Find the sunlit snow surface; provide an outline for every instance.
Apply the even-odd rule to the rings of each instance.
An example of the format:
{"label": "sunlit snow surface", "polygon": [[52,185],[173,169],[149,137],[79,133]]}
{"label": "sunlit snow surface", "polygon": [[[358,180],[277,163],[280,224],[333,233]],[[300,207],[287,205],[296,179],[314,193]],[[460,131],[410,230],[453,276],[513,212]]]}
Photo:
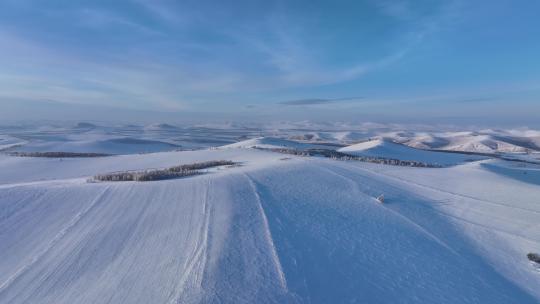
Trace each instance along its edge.
{"label": "sunlit snow surface", "polygon": [[[97,158],[34,158],[0,155],[0,303],[539,303],[540,270],[525,257],[528,252],[540,252],[540,200],[539,169],[537,165],[492,159],[464,163],[446,168],[414,168],[286,155],[249,148],[253,141],[220,149],[136,154]],[[241,162],[242,166],[222,169],[194,177],[152,182],[87,182],[93,174],[124,170],[159,168],[188,163],[220,159]],[[283,141],[271,139],[262,142],[279,146]],[[385,203],[381,204],[374,198],[385,195]]]}

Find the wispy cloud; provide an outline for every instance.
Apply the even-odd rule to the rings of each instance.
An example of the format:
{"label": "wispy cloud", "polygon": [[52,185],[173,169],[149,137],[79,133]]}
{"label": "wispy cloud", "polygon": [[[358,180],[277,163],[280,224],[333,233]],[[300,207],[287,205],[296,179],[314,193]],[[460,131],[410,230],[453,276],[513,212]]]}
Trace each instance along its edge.
{"label": "wispy cloud", "polygon": [[[339,56],[340,46],[325,45],[323,40],[315,39],[314,30],[307,25],[301,14],[292,14],[287,10],[253,11],[253,16],[244,21],[228,18],[234,15],[235,8],[223,7],[224,13],[213,12],[202,5],[192,15],[193,7],[179,7],[174,2],[152,1],[131,1],[154,18],[166,23],[168,28],[161,28],[139,16],[139,12],[119,11],[115,5],[76,6],[51,12],[49,17],[57,19],[58,14],[73,14],[79,25],[97,31],[89,33],[89,40],[82,45],[73,44],[72,40],[81,38],[68,31],[64,33],[65,42],[56,38],[52,40],[16,37],[40,55],[33,57],[32,72],[0,70],[0,73],[14,73],[19,76],[30,76],[35,79],[41,78],[40,85],[35,85],[34,89],[46,95],[52,92],[68,92],[83,91],[87,93],[90,86],[100,97],[109,96],[102,101],[120,103],[124,100],[147,100],[147,104],[173,103],[185,100],[195,102],[199,99],[215,98],[219,93],[234,94],[249,92],[320,86],[348,81],[395,62],[403,57],[407,48],[401,46],[391,53],[367,60],[361,58],[333,64],[332,58]],[[126,41],[116,42],[113,35],[124,35],[125,31],[134,37]],[[76,93],[64,96],[52,96],[50,98],[71,100],[85,95]],[[18,58],[19,45],[7,43],[13,57]],[[52,74],[45,72],[54,64],[56,71]],[[111,36],[104,40],[99,40],[110,32]],[[56,90],[44,89],[43,83],[50,83],[46,87]],[[115,30],[120,28],[126,29],[118,34]],[[204,11],[206,19],[199,16]],[[220,22],[228,22],[223,27]]]}
{"label": "wispy cloud", "polygon": [[163,33],[155,29],[140,22],[137,22],[114,11],[95,8],[83,8],[74,11],[73,14],[77,15],[79,24],[86,27],[105,30],[112,28],[124,27],[142,34],[158,35],[162,35]]}
{"label": "wispy cloud", "polygon": [[190,14],[195,13],[193,12],[187,14],[174,9],[169,5],[162,1],[133,0],[133,2],[137,4],[143,8],[157,19],[172,26],[185,25],[188,21]]}
{"label": "wispy cloud", "polygon": [[[51,6],[27,0],[29,4],[20,12],[14,26],[0,19],[0,26],[6,34],[0,33],[0,95],[15,98],[51,99],[69,103],[111,104],[127,107],[169,109],[205,108],[211,105],[228,111],[233,103],[237,109],[250,108],[249,103],[263,107],[264,101],[277,108],[275,101],[288,96],[326,96],[355,95],[364,88],[363,79],[403,61],[437,26],[445,13],[438,13],[439,4],[425,4],[429,9],[419,11],[414,1],[358,1],[355,11],[361,14],[363,8],[369,8],[367,15],[348,14],[354,9],[330,8],[337,11],[326,12],[326,8],[307,5],[299,11],[284,3],[265,2],[254,5],[165,1],[130,0],[121,5],[111,2]],[[331,104],[360,98],[307,98],[278,102],[285,106],[305,106]],[[340,103],[344,107],[362,107],[367,103]]]}
{"label": "wispy cloud", "polygon": [[378,0],[374,3],[383,13],[391,17],[408,20],[415,16],[415,12],[411,7],[411,2],[404,0]]}
{"label": "wispy cloud", "polygon": [[474,97],[470,98],[466,98],[458,99],[454,100],[454,102],[463,103],[483,103],[495,101],[499,98],[496,97]]}
{"label": "wispy cloud", "polygon": [[289,106],[297,106],[314,105],[327,104],[342,101],[349,101],[362,99],[364,97],[349,97],[347,98],[335,98],[331,99],[319,98],[314,98],[300,99],[284,101],[277,103],[279,104]]}

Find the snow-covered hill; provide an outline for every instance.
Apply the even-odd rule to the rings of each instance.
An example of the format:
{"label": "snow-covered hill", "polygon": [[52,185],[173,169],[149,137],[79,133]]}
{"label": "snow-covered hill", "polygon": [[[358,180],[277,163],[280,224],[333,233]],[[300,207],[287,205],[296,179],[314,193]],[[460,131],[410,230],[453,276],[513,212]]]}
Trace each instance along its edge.
{"label": "snow-covered hill", "polygon": [[330,149],[328,148],[336,149],[336,146],[317,143],[309,143],[296,141],[273,137],[260,137],[256,138],[250,139],[227,145],[220,148],[264,148],[268,149],[279,148],[298,149],[301,150],[310,149],[321,148]]}
{"label": "snow-covered hill", "polygon": [[58,141],[48,140],[36,140],[26,144],[14,150],[20,152],[63,152],[92,153],[118,154],[146,153],[175,150],[181,147],[171,143],[155,140],[126,137],[96,136],[96,139],[86,140],[79,139]]}
{"label": "snow-covered hill", "polygon": [[422,150],[396,143],[386,139],[376,139],[364,142],[341,148],[338,151],[349,154],[363,156],[380,157],[403,160],[424,162],[426,163],[444,165],[454,165],[476,160],[486,159],[484,157],[473,155],[469,155],[454,153],[448,153]]}
{"label": "snow-covered hill", "polygon": [[0,133],[0,151],[6,150],[15,147],[26,144],[26,141],[25,141],[21,139],[17,138],[7,135],[1,135]]}
{"label": "snow-covered hill", "polygon": [[[493,160],[441,169],[412,168],[316,158],[289,156],[253,149],[240,148],[64,160],[0,156],[0,303],[359,303],[539,303],[540,272],[526,257],[527,252],[540,252],[540,235],[537,228],[540,221],[540,188],[537,184],[486,168],[483,164],[499,165],[507,163]],[[216,159],[225,159],[242,162],[242,166],[188,178],[151,182],[111,182],[87,183],[86,177],[110,171],[155,168]],[[381,204],[374,198],[384,193],[385,203]],[[382,148],[394,147],[383,141]]]}
{"label": "snow-covered hill", "polygon": [[535,138],[521,137],[513,136],[502,132],[488,131],[482,132],[455,132],[431,133],[419,132],[408,136],[398,137],[394,137],[395,140],[415,148],[457,151],[485,153],[522,153],[539,150],[539,146],[535,142]]}
{"label": "snow-covered hill", "polygon": [[127,154],[146,152],[171,151],[181,149],[201,149],[226,145],[241,146],[292,147],[305,144],[327,148],[331,145],[341,146],[354,144],[377,138],[382,138],[418,149],[431,150],[445,150],[494,154],[511,154],[520,155],[540,153],[540,131],[525,129],[503,130],[494,129],[474,130],[460,130],[455,128],[433,131],[433,127],[371,124],[315,124],[307,122],[298,124],[281,123],[276,125],[223,123],[184,126],[161,123],[146,125],[110,125],[82,122],[65,125],[25,125],[13,127],[0,126],[0,149],[2,149],[2,138],[19,138],[24,147],[10,150],[44,152],[48,151],[65,152]]}
{"label": "snow-covered hill", "polygon": [[487,153],[491,154],[500,153],[521,153],[540,152],[540,132],[533,130],[492,130],[492,129],[473,131],[449,131],[443,132],[439,131],[435,132],[431,131],[418,131],[402,129],[395,130],[381,129],[355,129],[339,131],[334,130],[330,131],[316,130],[311,131],[305,130],[281,130],[279,137],[287,138],[293,141],[298,141],[317,144],[318,143],[333,143],[345,145],[349,145],[369,140],[381,138],[407,145],[414,148],[428,150],[444,150],[460,152]]}
{"label": "snow-covered hill", "polygon": [[179,129],[177,127],[169,124],[163,123],[154,123],[156,124],[151,124],[144,127],[145,130],[159,131],[163,130],[172,131]]}
{"label": "snow-covered hill", "polygon": [[457,151],[484,152],[484,153],[503,152],[509,152],[513,153],[518,152],[522,153],[527,151],[527,148],[508,142],[504,138],[498,139],[490,135],[470,134],[471,135],[457,136],[453,136],[445,138],[450,142],[441,148],[442,149]]}

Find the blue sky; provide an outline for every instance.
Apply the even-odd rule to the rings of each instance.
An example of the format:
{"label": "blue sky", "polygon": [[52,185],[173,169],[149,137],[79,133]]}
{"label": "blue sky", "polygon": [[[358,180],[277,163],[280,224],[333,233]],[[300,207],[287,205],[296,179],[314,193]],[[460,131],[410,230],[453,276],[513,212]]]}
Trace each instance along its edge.
{"label": "blue sky", "polygon": [[533,121],[540,118],[540,1],[409,1],[405,0],[307,1],[75,1],[2,0],[0,6],[0,101],[6,108],[25,103],[46,106],[52,102],[72,106],[77,105],[163,112],[240,114],[250,116],[329,119],[408,120],[423,117],[434,119],[463,119]]}

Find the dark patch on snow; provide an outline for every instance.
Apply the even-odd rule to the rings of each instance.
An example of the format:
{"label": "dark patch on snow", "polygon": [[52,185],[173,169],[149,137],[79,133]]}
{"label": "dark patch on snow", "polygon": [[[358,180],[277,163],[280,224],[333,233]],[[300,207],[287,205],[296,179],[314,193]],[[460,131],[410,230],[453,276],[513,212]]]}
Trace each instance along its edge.
{"label": "dark patch on snow", "polygon": [[111,154],[97,153],[89,153],[67,152],[13,152],[8,154],[12,156],[23,157],[33,157],[56,158],[77,158],[98,157],[102,157],[111,156]]}
{"label": "dark patch on snow", "polygon": [[75,128],[80,129],[92,129],[97,127],[97,126],[91,123],[83,122],[79,122],[75,127]]}
{"label": "dark patch on snow", "polygon": [[540,265],[540,254],[534,253],[528,253],[527,256],[528,259],[533,262]]}

